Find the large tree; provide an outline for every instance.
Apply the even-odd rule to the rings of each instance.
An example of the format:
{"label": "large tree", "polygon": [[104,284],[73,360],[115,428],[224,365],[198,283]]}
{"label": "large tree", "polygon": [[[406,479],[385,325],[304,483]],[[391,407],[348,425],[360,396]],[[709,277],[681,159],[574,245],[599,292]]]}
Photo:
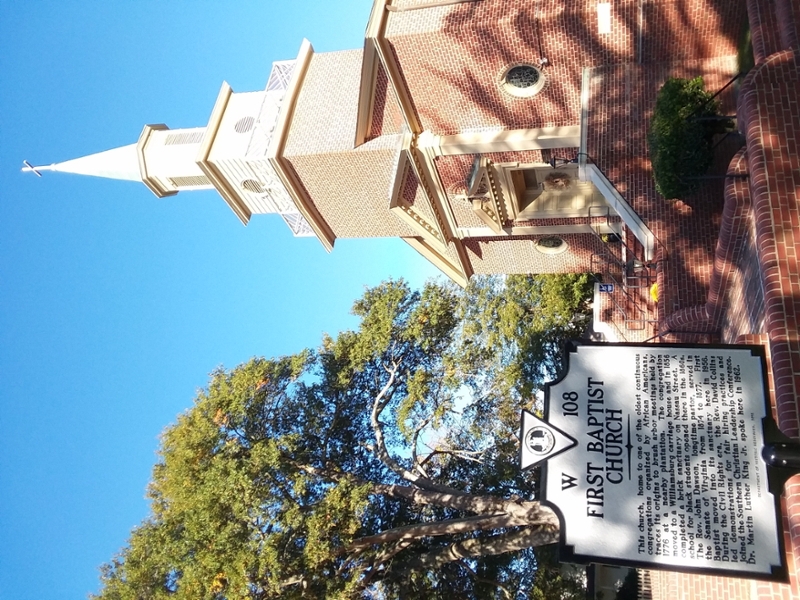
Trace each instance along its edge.
{"label": "large tree", "polygon": [[[545,588],[535,580],[553,566],[532,548],[557,541],[558,521],[552,512],[537,501],[537,474],[520,475],[517,464],[518,410],[531,406],[536,389],[559,368],[561,341],[578,334],[585,325],[589,282],[585,276],[529,276],[477,280],[465,291],[434,282],[415,292],[401,281],[390,281],[366,292],[353,308],[360,321],[358,329],[323,339],[320,348],[288,357],[252,360],[232,370],[217,370],[190,410],[165,432],[149,492],[153,514],[133,532],[127,546],[103,569],[101,599],[115,600],[231,598],[425,598],[444,597],[517,598]],[[566,599],[580,587],[564,580],[558,592]]]}

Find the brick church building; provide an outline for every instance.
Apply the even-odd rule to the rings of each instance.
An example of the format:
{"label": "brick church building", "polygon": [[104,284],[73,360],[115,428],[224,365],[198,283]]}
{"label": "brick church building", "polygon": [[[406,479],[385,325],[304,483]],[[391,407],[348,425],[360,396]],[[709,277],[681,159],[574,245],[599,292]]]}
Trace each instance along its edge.
{"label": "brick church building", "polygon": [[[400,237],[461,285],[475,274],[589,272],[601,274],[606,284],[595,297],[595,328],[613,341],[747,342],[766,345],[770,354],[770,381],[777,420],[784,433],[798,438],[797,390],[800,385],[800,237],[797,191],[800,180],[800,0],[374,0],[362,49],[317,53],[306,40],[295,59],[274,63],[265,91],[235,92],[224,83],[205,127],[172,130],[164,125],[146,125],[136,144],[46,167],[26,167],[142,181],[158,197],[213,187],[244,224],[255,214],[278,213],[297,236],[314,236],[330,251],[338,238]],[[663,198],[655,191],[646,144],[647,123],[659,88],[667,78],[703,76],[708,91],[718,92],[724,114],[735,114],[740,135],[720,143],[712,178],[682,202]],[[649,598],[800,598],[795,566],[800,557],[800,487],[791,480],[782,502],[790,584],[778,584],[660,572],[649,573]],[[737,47],[749,21],[756,67],[732,83],[739,71]]]}

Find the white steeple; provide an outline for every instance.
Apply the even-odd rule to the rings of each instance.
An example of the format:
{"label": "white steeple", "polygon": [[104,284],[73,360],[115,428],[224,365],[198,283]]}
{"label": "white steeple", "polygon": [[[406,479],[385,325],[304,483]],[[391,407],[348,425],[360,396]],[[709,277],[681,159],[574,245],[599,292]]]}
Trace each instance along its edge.
{"label": "white steeple", "polygon": [[116,179],[135,181],[141,181],[139,166],[136,148],[136,144],[129,145],[120,147],[59,163],[43,166],[26,166],[21,170],[28,172],[53,171]]}
{"label": "white steeple", "polygon": [[33,172],[40,176],[42,171],[51,171],[123,180],[143,182],[159,197],[173,195],[179,191],[213,187],[195,161],[195,157],[205,132],[205,127],[171,130],[165,125],[146,125],[137,143],[123,146],[78,158],[50,165],[34,166],[25,161],[23,172]]}
{"label": "white steeple", "polygon": [[[276,173],[268,155],[271,139],[282,109],[283,98],[292,81],[295,61],[281,61],[274,63],[266,89],[258,92],[234,93],[227,83],[223,84],[207,126],[172,130],[163,124],[145,125],[137,143],[47,166],[34,166],[26,161],[23,171],[41,175],[41,171],[54,171],[142,182],[158,197],[170,196],[182,191],[202,189],[215,189],[242,222],[246,224],[254,213],[278,213],[296,236],[315,236],[314,231],[297,205],[289,190],[291,186]],[[310,45],[306,40],[300,52],[310,57]],[[299,86],[295,85],[295,94],[299,93]]]}

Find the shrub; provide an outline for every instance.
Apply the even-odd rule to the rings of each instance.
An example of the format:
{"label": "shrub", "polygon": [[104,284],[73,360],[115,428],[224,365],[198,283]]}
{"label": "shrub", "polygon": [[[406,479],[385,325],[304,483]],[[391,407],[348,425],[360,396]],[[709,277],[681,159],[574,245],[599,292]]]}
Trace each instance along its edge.
{"label": "shrub", "polygon": [[662,87],[658,94],[648,134],[648,144],[657,192],[668,198],[683,198],[696,188],[699,182],[687,178],[704,175],[713,161],[712,137],[719,129],[719,121],[692,121],[693,117],[719,116],[719,105],[705,89],[702,76],[690,80],[671,77]]}

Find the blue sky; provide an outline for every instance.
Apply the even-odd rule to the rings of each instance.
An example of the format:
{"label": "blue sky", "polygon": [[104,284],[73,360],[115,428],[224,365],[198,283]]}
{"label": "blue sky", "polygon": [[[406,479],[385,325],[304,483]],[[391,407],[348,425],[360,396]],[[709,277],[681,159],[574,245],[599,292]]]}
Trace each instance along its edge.
{"label": "blue sky", "polygon": [[323,332],[334,333],[353,324],[348,307],[366,286],[401,275],[417,284],[436,272],[404,243],[391,240],[344,240],[328,255],[315,239],[294,239],[278,216],[259,216],[246,229],[214,192],[193,192],[159,200],[142,185],[48,172],[41,178],[19,172],[23,158],[44,165],[135,142],[145,123],[165,123],[174,128],[205,125],[223,79],[237,92],[263,89],[272,60],[293,59],[305,36],[319,52],[361,47],[370,5],[369,0],[266,2],[129,2],[10,0],[0,3],[0,445],[0,600],[81,598],[98,589],[98,567],[124,545],[128,532],[148,513],[144,494],[162,429],[190,405],[195,391],[217,365],[233,366],[254,355],[278,355],[316,345]]}

